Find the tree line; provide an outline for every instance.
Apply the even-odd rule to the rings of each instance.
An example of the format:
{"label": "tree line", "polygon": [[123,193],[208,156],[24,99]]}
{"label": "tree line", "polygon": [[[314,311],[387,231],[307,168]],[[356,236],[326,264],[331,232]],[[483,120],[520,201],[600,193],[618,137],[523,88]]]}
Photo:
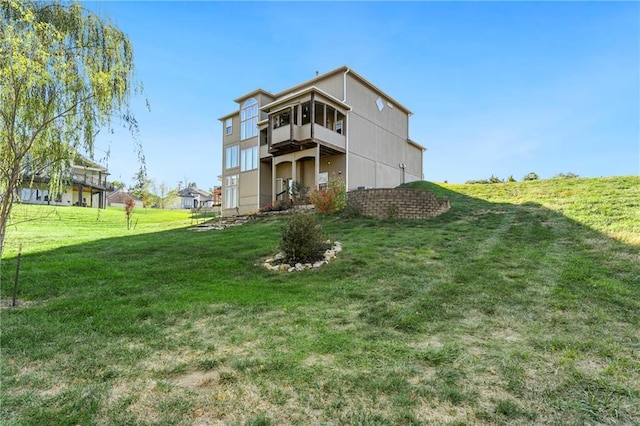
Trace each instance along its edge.
{"label": "tree line", "polygon": [[[469,180],[464,183],[467,184],[492,184],[501,183],[518,182],[511,174],[507,179],[501,179],[493,175],[487,179],[473,180]],[[552,179],[562,179],[577,178],[580,176],[571,172],[566,173],[559,173],[552,177]],[[538,174],[534,172],[530,172],[522,178],[522,181],[529,181],[538,180],[539,178]]]}

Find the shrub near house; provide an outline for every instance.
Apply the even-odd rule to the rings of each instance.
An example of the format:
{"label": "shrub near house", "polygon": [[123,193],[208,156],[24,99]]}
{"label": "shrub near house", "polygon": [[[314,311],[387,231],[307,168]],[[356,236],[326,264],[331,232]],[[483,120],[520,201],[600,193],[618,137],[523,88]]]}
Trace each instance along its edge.
{"label": "shrub near house", "polygon": [[325,213],[340,211],[346,206],[346,191],[344,183],[338,179],[333,179],[328,182],[328,187],[312,191],[309,196],[310,201],[318,211]]}

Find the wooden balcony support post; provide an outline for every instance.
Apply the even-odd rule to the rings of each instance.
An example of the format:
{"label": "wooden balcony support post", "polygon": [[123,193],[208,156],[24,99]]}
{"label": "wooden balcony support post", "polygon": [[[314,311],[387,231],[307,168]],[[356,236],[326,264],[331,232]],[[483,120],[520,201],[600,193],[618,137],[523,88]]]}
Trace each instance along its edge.
{"label": "wooden balcony support post", "polygon": [[267,135],[268,151],[270,151],[271,150],[272,140],[273,118],[272,116],[269,112],[268,119]]}
{"label": "wooden balcony support post", "polygon": [[320,144],[316,144],[315,165],[315,170],[314,189],[317,190],[319,189],[319,185],[318,181],[320,170],[320,165],[321,155]]}
{"label": "wooden balcony support post", "polygon": [[291,106],[290,111],[290,121],[289,125],[290,131],[290,135],[289,139],[291,143],[292,142],[294,141],[294,107],[296,106]]}
{"label": "wooden balcony support post", "polygon": [[272,192],[272,201],[275,202],[276,200],[277,189],[276,188],[276,164],[275,159],[271,161],[272,169],[272,174],[271,172],[272,180],[272,186],[271,184]]}
{"label": "wooden balcony support post", "polygon": [[310,137],[312,141],[314,138],[315,112],[315,93],[313,92],[311,93],[310,104]]}

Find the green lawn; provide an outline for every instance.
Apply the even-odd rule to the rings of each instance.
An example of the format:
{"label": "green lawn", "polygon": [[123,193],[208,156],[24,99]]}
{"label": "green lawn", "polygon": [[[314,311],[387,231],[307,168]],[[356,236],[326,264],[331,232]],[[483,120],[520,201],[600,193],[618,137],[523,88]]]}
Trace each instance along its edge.
{"label": "green lawn", "polygon": [[640,177],[551,180],[491,185],[443,185],[416,183],[452,200],[452,210],[438,218],[423,221],[321,218],[326,234],[343,244],[343,251],[328,266],[298,273],[275,273],[258,266],[264,258],[275,254],[286,217],[259,219],[221,231],[193,232],[188,212],[136,210],[137,228],[127,231],[123,209],[17,207],[0,268],[2,300],[11,299],[18,243],[23,243],[19,308],[2,308],[0,423],[9,425],[218,424],[226,425],[321,424],[359,425],[464,424],[640,424]]}

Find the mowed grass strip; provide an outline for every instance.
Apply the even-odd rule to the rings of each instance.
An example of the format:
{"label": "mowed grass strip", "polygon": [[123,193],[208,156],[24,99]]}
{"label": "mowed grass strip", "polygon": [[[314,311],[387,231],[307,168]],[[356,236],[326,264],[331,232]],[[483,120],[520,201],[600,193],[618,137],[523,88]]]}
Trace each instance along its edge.
{"label": "mowed grass strip", "polygon": [[[259,266],[262,259],[275,253],[286,218],[258,219],[223,231],[193,232],[186,212],[140,211],[137,229],[127,232],[122,210],[61,209],[42,220],[18,223],[8,236],[6,258],[2,260],[2,300],[10,300],[18,240],[27,248],[22,259],[19,309],[2,309],[2,385],[0,413],[3,424],[392,424],[635,424],[640,422],[640,250],[637,242],[639,177],[574,179],[491,185],[449,186],[417,183],[452,199],[453,210],[437,218],[421,221],[346,219],[336,216],[320,216],[326,233],[345,248],[328,266],[300,273],[272,273]],[[609,205],[589,206],[599,193],[616,207],[616,223],[606,221]],[[46,213],[24,209],[30,217]]]}

